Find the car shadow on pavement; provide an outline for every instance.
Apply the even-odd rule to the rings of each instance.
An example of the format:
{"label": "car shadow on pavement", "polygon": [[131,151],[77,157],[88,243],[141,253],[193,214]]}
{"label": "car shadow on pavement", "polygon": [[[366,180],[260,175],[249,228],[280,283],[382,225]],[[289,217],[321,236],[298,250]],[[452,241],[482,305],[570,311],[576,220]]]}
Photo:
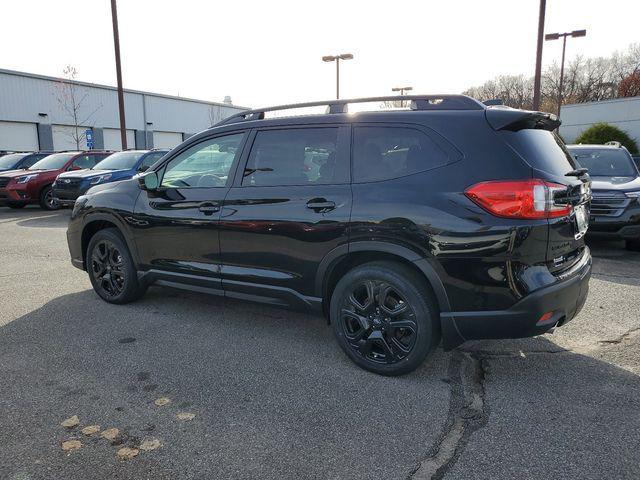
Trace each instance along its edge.
{"label": "car shadow on pavement", "polygon": [[[437,453],[456,418],[483,418],[463,435],[438,473],[456,478],[615,478],[638,473],[638,436],[640,432],[640,377],[607,362],[561,349],[544,337],[514,341],[469,343],[450,353],[437,350],[423,367],[401,378],[381,377],[359,369],[340,352],[323,318],[248,303],[153,287],[141,301],[123,306],[107,305],[89,290],[60,297],[0,328],[0,443],[0,478],[203,478],[405,478]],[[119,447],[138,448],[144,439],[157,439],[162,447],[123,462],[115,457]],[[79,432],[88,425],[120,429],[114,441]],[[77,438],[83,446],[65,455],[61,441]],[[483,398],[472,410],[473,399],[460,386],[468,385]],[[80,425],[67,430],[59,424],[76,414]],[[189,422],[178,418],[180,412],[195,415]]]}

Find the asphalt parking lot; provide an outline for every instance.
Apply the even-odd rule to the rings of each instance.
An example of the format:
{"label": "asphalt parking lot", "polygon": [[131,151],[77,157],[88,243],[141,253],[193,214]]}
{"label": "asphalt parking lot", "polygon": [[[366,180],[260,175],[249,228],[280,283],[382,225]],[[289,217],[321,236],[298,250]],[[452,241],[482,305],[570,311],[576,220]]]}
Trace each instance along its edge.
{"label": "asphalt parking lot", "polygon": [[[342,354],[322,318],[262,306],[155,287],[138,303],[118,307],[104,303],[92,292],[87,275],[70,265],[65,235],[69,211],[46,212],[33,208],[16,211],[0,208],[0,479],[169,478],[291,478],[602,479],[640,479],[640,254],[626,252],[618,242],[590,242],[595,259],[589,299],[581,315],[552,335],[516,341],[487,341],[468,343],[451,353],[438,350],[422,368],[402,378],[385,378],[360,370]],[[124,460],[116,454],[123,446],[138,450],[137,456]],[[79,424],[67,429],[60,422],[77,415]],[[86,436],[81,429],[98,424],[100,431]],[[115,427],[119,433],[108,440],[100,434]]]}

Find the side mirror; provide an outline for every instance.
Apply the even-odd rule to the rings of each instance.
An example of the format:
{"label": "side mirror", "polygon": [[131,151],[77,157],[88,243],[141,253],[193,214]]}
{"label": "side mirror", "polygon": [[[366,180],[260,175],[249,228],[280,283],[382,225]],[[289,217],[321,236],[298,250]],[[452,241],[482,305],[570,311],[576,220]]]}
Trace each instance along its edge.
{"label": "side mirror", "polygon": [[159,178],[157,172],[154,171],[150,171],[138,177],[139,187],[144,190],[151,191],[157,190],[159,186]]}
{"label": "side mirror", "polygon": [[149,169],[149,165],[141,165],[138,169],[139,172],[144,172],[148,170]]}

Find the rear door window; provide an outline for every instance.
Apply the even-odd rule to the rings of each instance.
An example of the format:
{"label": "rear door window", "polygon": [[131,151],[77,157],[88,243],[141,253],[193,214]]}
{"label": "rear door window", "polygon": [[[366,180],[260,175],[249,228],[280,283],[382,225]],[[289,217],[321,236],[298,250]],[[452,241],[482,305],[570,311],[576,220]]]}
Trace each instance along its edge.
{"label": "rear door window", "polygon": [[432,169],[449,163],[449,158],[442,148],[424,132],[415,128],[392,126],[356,126],[353,132],[353,174],[354,182],[360,183],[393,179]]}
{"label": "rear door window", "polygon": [[275,186],[332,184],[348,182],[348,157],[339,154],[344,150],[338,148],[340,131],[338,127],[323,127],[319,128],[299,128],[264,130],[257,132],[243,175],[242,186]]}

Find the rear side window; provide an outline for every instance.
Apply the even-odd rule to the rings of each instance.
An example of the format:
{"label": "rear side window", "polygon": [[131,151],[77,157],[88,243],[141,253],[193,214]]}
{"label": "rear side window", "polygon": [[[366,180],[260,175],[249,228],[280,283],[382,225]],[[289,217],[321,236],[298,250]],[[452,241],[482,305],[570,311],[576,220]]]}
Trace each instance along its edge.
{"label": "rear side window", "polygon": [[530,166],[536,169],[558,176],[563,176],[568,172],[577,168],[576,162],[566,147],[563,141],[556,134],[546,130],[538,129],[525,129],[517,131],[504,131],[499,132],[506,137],[507,143],[519,153]]}
{"label": "rear side window", "polygon": [[242,186],[269,186],[304,185],[342,183],[346,180],[348,169],[348,161],[339,161],[338,146],[339,129],[335,127],[326,127],[322,128],[308,128],[265,130],[257,132],[244,172]]}
{"label": "rear side window", "polygon": [[445,152],[430,138],[424,132],[412,128],[388,126],[362,126],[354,128],[353,141],[353,174],[354,182],[360,183],[397,178],[424,171],[444,165],[448,163],[448,158]]}

